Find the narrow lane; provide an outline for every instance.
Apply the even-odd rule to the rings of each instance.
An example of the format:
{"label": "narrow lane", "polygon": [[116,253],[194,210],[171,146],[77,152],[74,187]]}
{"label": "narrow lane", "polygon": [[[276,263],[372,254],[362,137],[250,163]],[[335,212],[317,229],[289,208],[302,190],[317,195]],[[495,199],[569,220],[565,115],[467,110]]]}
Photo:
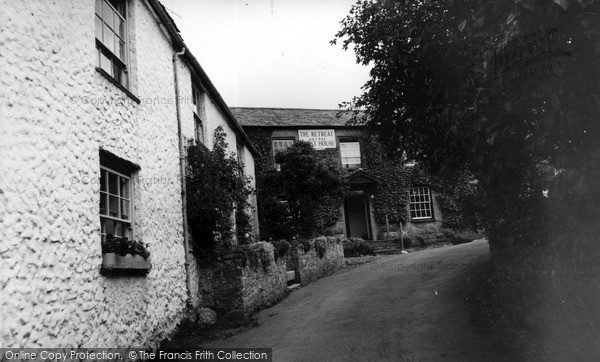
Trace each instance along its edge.
{"label": "narrow lane", "polygon": [[490,341],[471,324],[469,311],[465,301],[470,289],[470,284],[490,261],[489,245],[485,240],[471,243],[390,257],[324,278],[295,292],[279,304],[258,314],[259,327],[224,340],[217,340],[203,346],[229,348],[254,347],[273,347],[274,361],[313,360],[394,360],[398,361],[443,360],[464,360],[501,359],[495,356]]}

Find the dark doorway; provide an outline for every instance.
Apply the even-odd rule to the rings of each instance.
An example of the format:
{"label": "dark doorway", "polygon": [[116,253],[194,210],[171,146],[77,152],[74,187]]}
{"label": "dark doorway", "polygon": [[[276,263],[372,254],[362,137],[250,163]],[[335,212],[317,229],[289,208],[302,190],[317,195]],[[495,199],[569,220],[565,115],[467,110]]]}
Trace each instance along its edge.
{"label": "dark doorway", "polygon": [[368,219],[369,215],[368,208],[368,204],[365,195],[353,195],[345,198],[345,207],[346,225],[348,237],[359,237],[365,239],[370,239],[369,224]]}

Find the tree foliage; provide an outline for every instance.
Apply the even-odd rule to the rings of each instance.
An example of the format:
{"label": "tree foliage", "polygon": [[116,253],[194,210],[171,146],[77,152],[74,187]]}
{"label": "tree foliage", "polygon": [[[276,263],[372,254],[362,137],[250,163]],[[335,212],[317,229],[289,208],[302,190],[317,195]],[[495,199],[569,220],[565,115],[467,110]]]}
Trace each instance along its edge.
{"label": "tree foliage", "polygon": [[253,191],[249,185],[250,179],[243,175],[242,166],[238,163],[234,153],[228,154],[227,149],[226,134],[220,125],[215,131],[213,149],[209,150],[203,145],[188,146],[188,161],[186,181],[187,191],[187,207],[188,217],[196,249],[207,252],[216,251],[223,249],[232,244],[236,231],[238,241],[243,243],[247,232],[251,229],[249,217],[247,213],[251,206],[247,200]]}
{"label": "tree foliage", "polygon": [[273,169],[265,172],[259,192],[262,215],[261,220],[266,220],[261,226],[261,236],[266,239],[278,239],[307,238],[323,233],[326,229],[332,227],[340,217],[340,208],[345,189],[344,173],[337,159],[326,153],[316,151],[310,143],[300,141],[291,146],[288,150],[277,155],[275,160],[280,166],[280,170]]}
{"label": "tree foliage", "polygon": [[345,106],[365,109],[366,117],[354,122],[365,122],[382,139],[391,153],[404,151],[434,171],[466,166],[480,182],[489,211],[484,220],[489,233],[500,236],[509,224],[520,240],[540,241],[542,234],[533,232],[532,223],[543,229],[546,222],[541,207],[551,199],[575,205],[595,199],[600,205],[600,192],[589,193],[599,181],[590,166],[598,156],[600,136],[600,11],[598,2],[593,0],[516,0],[453,0],[403,1],[358,1],[343,22],[337,37],[346,49],[353,48],[359,63],[372,65],[371,78],[364,86],[364,93]]}
{"label": "tree foliage", "polygon": [[411,1],[358,1],[344,21],[338,36],[346,48],[353,46],[359,62],[372,65],[371,79],[365,86],[363,94],[348,105],[366,109],[370,127],[387,143],[390,152],[405,151],[434,170],[466,166],[478,180],[486,211],[482,219],[491,246],[497,296],[510,317],[531,330],[543,332],[544,344],[554,352],[548,355],[587,360],[598,360],[600,321],[599,294],[588,285],[600,272],[597,261],[600,251],[597,239],[600,234],[600,45],[600,5],[598,0],[438,0]]}

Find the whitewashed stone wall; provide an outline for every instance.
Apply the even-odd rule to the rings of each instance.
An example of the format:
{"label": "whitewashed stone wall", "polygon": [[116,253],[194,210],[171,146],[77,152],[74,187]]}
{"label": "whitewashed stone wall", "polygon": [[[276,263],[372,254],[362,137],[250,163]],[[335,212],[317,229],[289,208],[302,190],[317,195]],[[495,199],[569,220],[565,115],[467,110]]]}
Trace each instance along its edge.
{"label": "whitewashed stone wall", "polygon": [[[171,332],[184,315],[186,295],[175,97],[171,45],[144,2],[136,0],[129,1],[130,74],[131,90],[140,100],[139,105],[95,70],[94,0],[30,1],[0,0],[0,116],[0,347],[95,347],[154,346]],[[102,277],[97,268],[101,262],[99,203],[99,152],[102,148],[141,167],[134,179],[134,218],[135,238],[149,244],[153,267],[147,276]],[[215,122],[208,127],[224,124],[230,145],[235,151],[235,137],[222,118],[209,111]],[[193,133],[193,123],[184,123],[184,131],[189,138]],[[189,79],[189,71],[180,71],[180,80]]]}

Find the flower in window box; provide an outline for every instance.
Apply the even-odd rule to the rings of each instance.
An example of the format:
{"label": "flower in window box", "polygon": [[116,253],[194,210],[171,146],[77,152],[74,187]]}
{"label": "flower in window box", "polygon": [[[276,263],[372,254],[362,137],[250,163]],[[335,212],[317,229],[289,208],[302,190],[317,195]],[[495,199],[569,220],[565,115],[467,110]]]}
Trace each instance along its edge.
{"label": "flower in window box", "polygon": [[108,234],[102,244],[102,254],[115,253],[122,256],[129,254],[135,255],[139,255],[146,259],[150,256],[150,252],[147,250],[147,246],[142,243],[141,241],[131,240],[126,237],[118,237],[111,234]]}
{"label": "flower in window box", "polygon": [[102,255],[103,253],[102,270],[138,269],[136,270],[149,270],[151,266],[149,259],[150,253],[142,242],[134,240],[130,240],[126,237],[118,237],[111,234],[108,234],[102,244]]}

